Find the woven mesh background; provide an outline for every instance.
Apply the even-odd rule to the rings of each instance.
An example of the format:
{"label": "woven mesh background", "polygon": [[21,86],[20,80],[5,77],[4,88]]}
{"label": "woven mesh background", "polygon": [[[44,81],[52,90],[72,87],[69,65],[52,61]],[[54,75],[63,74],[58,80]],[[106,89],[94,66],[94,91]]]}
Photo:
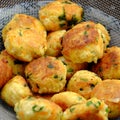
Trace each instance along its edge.
{"label": "woven mesh background", "polygon": [[[97,22],[99,22],[105,25],[109,32],[111,36],[112,41],[111,41],[110,45],[116,45],[120,46],[120,9],[120,0],[71,0],[79,4],[84,8],[85,12],[84,20],[93,20]],[[47,2],[52,1],[50,0],[0,0],[0,7],[2,10],[0,8],[0,43],[0,51],[4,48],[1,36],[1,31],[4,26],[11,18],[13,14],[19,11],[19,10],[18,9],[19,6],[14,6],[20,4],[20,6],[23,9],[19,12],[23,12],[34,16],[37,17],[37,10],[43,5]],[[16,120],[15,115],[13,111],[13,109],[8,106],[2,101],[0,99],[0,120]],[[27,2],[32,3],[30,4],[21,4]],[[120,118],[116,119],[113,120],[120,120]],[[39,4],[35,4],[38,2],[39,2]],[[3,12],[1,12],[1,11],[5,11]],[[7,6],[7,10],[6,8]],[[31,9],[31,13],[30,11]],[[2,16],[1,14],[2,13]]]}

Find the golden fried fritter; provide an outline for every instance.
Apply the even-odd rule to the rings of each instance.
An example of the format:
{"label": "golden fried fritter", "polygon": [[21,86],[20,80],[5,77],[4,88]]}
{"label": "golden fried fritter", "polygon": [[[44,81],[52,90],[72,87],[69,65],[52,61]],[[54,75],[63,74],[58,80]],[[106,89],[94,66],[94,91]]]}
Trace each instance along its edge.
{"label": "golden fried fritter", "polygon": [[62,53],[65,58],[75,63],[93,62],[97,63],[97,60],[103,56],[104,49],[104,45],[103,40],[99,31],[101,31],[96,28],[96,23],[89,21],[85,21],[87,22],[83,22],[76,25],[71,29],[66,32],[63,38],[63,40],[62,44],[63,48]]}
{"label": "golden fried fritter", "polygon": [[62,61],[66,67],[67,69],[67,76],[66,77],[68,81],[71,77],[72,77],[74,73],[80,70],[82,70],[87,69],[88,65],[88,63],[74,63],[66,59],[62,56],[58,57],[58,59]]}
{"label": "golden fried fritter", "polygon": [[57,104],[61,107],[63,111],[67,109],[69,107],[75,104],[79,104],[77,103],[81,104],[86,102],[86,99],[82,96],[74,92],[68,91],[63,91],[65,92],[61,92],[57,94],[55,94],[51,97],[51,101],[56,103]]}
{"label": "golden fried fritter", "polygon": [[62,45],[61,44],[62,38],[66,31],[67,30],[60,30],[58,31],[52,32],[48,34],[47,39],[47,48],[46,55],[51,56],[57,57],[61,55]]}
{"label": "golden fried fritter", "polygon": [[13,107],[14,107],[16,103],[20,101],[22,99],[28,96],[32,95],[32,94],[28,86],[26,81],[25,80],[22,76],[17,75],[17,76],[14,77],[8,81],[2,89],[1,94],[1,98],[9,105]]}
{"label": "golden fried fritter", "polygon": [[94,72],[103,79],[120,79],[120,47],[114,46],[107,48],[103,56],[97,63],[97,64],[92,65],[92,71]]}
{"label": "golden fried fritter", "polygon": [[56,31],[62,29],[66,29],[70,28],[81,21],[83,12],[83,8],[78,5],[75,3],[68,0],[63,0],[61,1],[53,1],[47,4],[41,8],[40,8],[39,12],[39,16],[40,20],[43,24],[45,27],[47,31]]}
{"label": "golden fried fritter", "polygon": [[108,105],[109,109],[109,113],[108,114],[109,118],[115,118],[120,116],[120,80],[116,79],[107,79],[102,82],[96,85],[92,92],[91,97],[97,97],[99,99],[104,100],[104,102]]}
{"label": "golden fried fritter", "polygon": [[62,114],[62,109],[56,104],[52,102],[42,98],[28,97],[21,100],[21,101],[16,104],[14,109],[17,115],[17,118],[20,120],[61,120]]}
{"label": "golden fried fritter", "polygon": [[32,91],[35,92],[42,94],[43,93],[54,93],[62,91],[64,89],[66,82],[66,68],[64,64],[59,60],[54,57],[48,56],[44,56],[46,57],[41,57],[37,59],[36,59],[31,62],[26,66],[25,71],[26,78],[28,82],[32,88]]}
{"label": "golden fried fritter", "polygon": [[90,99],[86,102],[82,104],[77,104],[72,106],[67,109],[66,110],[63,114],[63,116],[62,120],[108,120],[108,106],[103,102],[105,101],[102,101],[96,98],[92,98]]}
{"label": "golden fried fritter", "polygon": [[91,95],[91,93],[93,89],[98,83],[102,82],[101,78],[97,76],[98,75],[93,72],[86,70],[81,70],[79,71],[78,71],[73,75],[69,81],[67,86],[67,90],[72,91],[78,93],[83,96],[87,99],[89,99]]}

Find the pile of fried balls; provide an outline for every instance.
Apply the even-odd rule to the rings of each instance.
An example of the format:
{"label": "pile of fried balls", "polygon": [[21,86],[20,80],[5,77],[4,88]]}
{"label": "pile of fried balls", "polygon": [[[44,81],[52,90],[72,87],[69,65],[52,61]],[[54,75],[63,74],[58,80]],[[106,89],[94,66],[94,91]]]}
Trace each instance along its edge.
{"label": "pile of fried balls", "polygon": [[39,18],[34,17],[26,14],[15,14],[10,21],[6,24],[2,30],[2,37],[5,49],[1,51],[0,56],[0,98],[6,103],[13,108],[16,114],[16,118],[19,120],[105,120],[112,119],[116,118],[120,116],[120,54],[120,47],[114,46],[110,47],[109,45],[111,38],[109,33],[106,27],[100,23],[97,23],[91,20],[87,21],[82,21],[83,17],[84,9],[78,4],[74,2],[67,0],[56,0],[45,4],[45,5],[40,8],[38,14]]}

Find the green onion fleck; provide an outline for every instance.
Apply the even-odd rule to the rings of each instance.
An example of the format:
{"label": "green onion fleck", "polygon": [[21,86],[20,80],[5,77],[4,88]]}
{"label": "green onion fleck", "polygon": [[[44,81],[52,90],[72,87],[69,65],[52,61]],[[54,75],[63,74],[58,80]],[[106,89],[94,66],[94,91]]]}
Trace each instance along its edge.
{"label": "green onion fleck", "polygon": [[47,67],[52,69],[53,68],[55,67],[50,63],[47,65]]}
{"label": "green onion fleck", "polygon": [[43,110],[44,106],[39,107],[38,105],[34,105],[32,108],[33,111],[35,112],[39,112]]}
{"label": "green onion fleck", "polygon": [[72,72],[75,71],[71,68],[70,68],[66,71],[68,72]]}
{"label": "green onion fleck", "polygon": [[70,112],[72,113],[75,109],[76,108],[70,108]]}

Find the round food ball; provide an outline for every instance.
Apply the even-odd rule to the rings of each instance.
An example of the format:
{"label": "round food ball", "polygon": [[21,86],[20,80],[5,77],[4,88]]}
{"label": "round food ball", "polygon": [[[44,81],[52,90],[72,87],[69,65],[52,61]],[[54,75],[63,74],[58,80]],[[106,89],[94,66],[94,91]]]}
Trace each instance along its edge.
{"label": "round food ball", "polygon": [[97,97],[99,99],[104,100],[104,102],[108,105],[109,109],[109,113],[108,114],[109,118],[116,118],[120,116],[120,80],[116,79],[107,79],[97,85],[95,87],[92,92],[91,97]]}
{"label": "round food ball", "polygon": [[27,84],[27,83],[23,77],[19,75],[18,75],[14,77],[8,81],[2,89],[1,92],[1,98],[9,105],[13,107],[14,107],[16,103],[20,101],[22,99],[28,96],[32,95],[32,94]]}
{"label": "round food ball", "polygon": [[19,28],[21,29],[17,28],[19,29],[14,29],[8,32],[6,38],[5,42],[4,43],[6,49],[8,53],[17,59],[21,61],[29,62],[33,60],[35,58],[37,58],[44,55],[47,48],[46,49],[47,42],[46,44],[46,39],[42,39],[45,38],[37,32],[32,30],[33,29],[25,29]]}
{"label": "round food ball", "polygon": [[68,83],[67,88],[68,91],[72,91],[78,93],[87,99],[89,99],[91,95],[91,93],[93,89],[98,83],[102,82],[102,79],[99,77],[93,72],[86,70],[79,70],[81,71],[77,71],[71,78]]}
{"label": "round food ball", "polygon": [[57,1],[53,1],[47,4],[41,8],[40,8],[39,12],[39,16],[40,20],[43,24],[45,27],[47,31],[55,31],[63,29],[67,29],[70,28],[81,21],[83,12],[83,8],[78,5],[75,3],[68,0],[63,0],[61,1],[57,0],[59,1],[55,0]]}
{"label": "round food ball", "polygon": [[[13,74],[12,68],[9,64],[7,59],[5,55],[4,58],[2,54],[4,53],[3,50],[0,54],[0,89],[12,78]],[[6,73],[6,71],[7,71],[7,72]]]}
{"label": "round food ball", "polygon": [[93,64],[92,67],[92,71],[94,72],[103,79],[120,79],[120,47],[114,46],[107,48],[103,56],[97,63],[98,64]]}
{"label": "round food ball", "polygon": [[82,104],[77,104],[73,105],[64,111],[62,120],[108,120],[108,106],[103,102],[105,101],[102,101],[96,98],[92,98],[90,99],[86,102]]}
{"label": "round food ball", "polygon": [[64,64],[59,60],[54,57],[48,56],[44,56],[46,57],[41,57],[37,59],[36,59],[31,62],[26,66],[25,71],[26,78],[31,87],[33,92],[36,92],[41,94],[44,93],[54,93],[59,92],[63,90],[66,84],[66,68]]}
{"label": "round food ball", "polygon": [[88,63],[74,63],[64,58],[64,56],[57,57],[59,58],[57,59],[61,60],[66,67],[67,69],[67,74],[66,79],[68,80],[72,77],[74,73],[80,70],[87,69],[88,65]]}
{"label": "round food ball", "polygon": [[66,30],[61,30],[53,32],[52,32],[48,34],[47,39],[47,48],[46,55],[51,56],[57,57],[61,55],[62,45],[61,44],[64,33],[65,35]]}
{"label": "round food ball", "polygon": [[63,111],[67,109],[69,107],[75,104],[79,104],[77,103],[81,104],[87,101],[86,100],[86,99],[80,95],[74,92],[68,91],[64,91],[66,92],[61,92],[57,94],[55,94],[51,97],[51,101],[56,103],[57,104],[61,107]]}
{"label": "round food ball", "polygon": [[4,42],[6,38],[8,32],[12,30],[17,28],[30,29],[37,31],[42,35],[42,33],[44,38],[46,36],[46,32],[43,26],[39,20],[34,17],[24,14],[15,14],[10,21],[6,24],[2,30],[2,34],[3,40]]}
{"label": "round food ball", "polygon": [[14,109],[17,115],[17,118],[20,120],[61,120],[62,114],[62,109],[56,104],[45,99],[32,97],[28,97],[21,100],[21,101],[16,104]]}
{"label": "round food ball", "polygon": [[103,40],[101,36],[101,31],[97,29],[96,24],[96,23],[89,21],[85,21],[87,22],[83,22],[76,25],[71,29],[66,32],[63,38],[62,47],[63,45],[62,53],[65,58],[75,63],[94,62],[97,63],[97,60],[103,56],[104,49],[104,45]]}

